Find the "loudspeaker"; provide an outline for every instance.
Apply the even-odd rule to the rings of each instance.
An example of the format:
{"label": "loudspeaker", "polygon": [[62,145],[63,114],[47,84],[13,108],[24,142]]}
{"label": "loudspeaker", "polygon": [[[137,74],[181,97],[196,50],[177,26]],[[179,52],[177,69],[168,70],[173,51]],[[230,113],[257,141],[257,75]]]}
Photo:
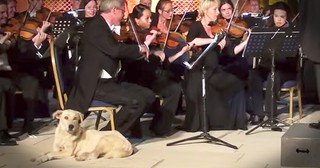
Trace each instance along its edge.
{"label": "loudspeaker", "polygon": [[297,123],[292,125],[286,133],[282,136],[281,141],[281,166],[300,167],[316,167],[320,166],[320,129],[309,128],[309,124],[303,123]]}

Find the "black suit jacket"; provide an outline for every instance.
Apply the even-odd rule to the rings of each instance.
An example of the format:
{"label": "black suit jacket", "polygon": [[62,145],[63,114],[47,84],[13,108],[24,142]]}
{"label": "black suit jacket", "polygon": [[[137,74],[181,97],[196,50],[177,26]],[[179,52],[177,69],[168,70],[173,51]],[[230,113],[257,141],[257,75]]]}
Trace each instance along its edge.
{"label": "black suit jacket", "polygon": [[78,65],[78,69],[76,75],[75,84],[70,94],[66,107],[72,109],[83,112],[87,111],[88,108],[94,96],[95,91],[98,89],[98,83],[100,79],[100,74],[103,69],[109,73],[113,78],[117,70],[119,64],[119,60],[124,58],[135,59],[140,58],[139,47],[135,44],[126,44],[117,42],[112,33],[109,26],[102,16],[98,15],[91,20],[86,23],[84,28],[84,32],[81,38],[80,47],[80,52],[81,58]]}

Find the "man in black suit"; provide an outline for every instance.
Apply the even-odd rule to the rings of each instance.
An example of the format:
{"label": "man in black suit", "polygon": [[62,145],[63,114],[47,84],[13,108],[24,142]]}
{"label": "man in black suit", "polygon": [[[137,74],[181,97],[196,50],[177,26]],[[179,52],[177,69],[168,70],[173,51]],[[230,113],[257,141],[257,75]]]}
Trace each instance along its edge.
{"label": "man in black suit", "polygon": [[302,49],[307,58],[313,62],[315,71],[317,88],[318,102],[319,104],[320,100],[320,37],[320,30],[319,32],[320,26],[320,22],[318,21],[320,18],[320,11],[313,7],[318,6],[320,6],[320,1],[316,0],[301,0],[300,3],[300,15],[301,37],[302,37],[301,41]]}
{"label": "man in black suit", "polygon": [[[319,21],[320,17],[320,11],[313,7],[318,6],[320,6],[320,1],[318,0],[301,0],[300,3],[300,17],[301,39],[301,43],[302,49],[307,58],[313,62],[314,66],[317,89],[318,103],[319,105],[320,99],[320,37],[320,31],[319,33],[320,25]],[[310,123],[310,127],[318,129],[320,129],[320,122],[316,123]]]}
{"label": "man in black suit", "polygon": [[[112,32],[120,23],[125,11],[125,4],[124,0],[102,0],[100,6],[100,15],[95,16],[93,19],[87,22],[84,28],[84,32],[80,44],[80,52],[81,58],[79,62],[75,80],[75,84],[72,89],[68,100],[66,104],[66,109],[73,109],[85,113],[90,105],[92,100],[98,100],[117,105],[122,105],[121,110],[116,114],[115,121],[117,130],[123,134],[127,133],[131,128],[131,127],[151,105],[155,99],[154,93],[150,90],[137,85],[123,82],[119,83],[116,79],[120,64],[120,59],[137,59],[141,58],[141,54],[148,58],[148,49],[145,45],[127,44],[119,43],[114,37]],[[110,123],[104,128],[101,130],[105,130],[110,127]]]}

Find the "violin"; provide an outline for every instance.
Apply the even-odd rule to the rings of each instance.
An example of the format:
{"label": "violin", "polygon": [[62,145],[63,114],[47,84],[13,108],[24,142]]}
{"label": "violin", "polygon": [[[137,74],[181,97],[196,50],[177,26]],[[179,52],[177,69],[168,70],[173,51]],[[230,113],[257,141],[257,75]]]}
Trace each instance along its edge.
{"label": "violin", "polygon": [[18,34],[19,30],[22,25],[22,19],[17,17],[13,17],[15,18],[11,18],[6,25],[5,24],[3,28],[2,26],[2,30],[5,32],[9,32],[14,36],[16,36]]}
{"label": "violin", "polygon": [[[23,23],[19,30],[19,37],[25,40],[30,40],[38,33],[37,28],[42,26],[42,21],[46,21],[52,23],[52,25],[55,21],[55,17],[59,16],[62,14],[54,13],[54,14],[51,12],[53,11],[46,8],[42,8],[39,12],[38,10],[37,13],[35,17],[24,17],[26,18]],[[27,16],[27,13],[26,14]]]}
{"label": "violin", "polygon": [[[166,39],[167,33],[162,33],[159,28],[155,27],[151,27],[150,29],[141,29],[138,25],[135,29],[139,41],[143,42],[147,39],[145,38],[149,35],[152,35],[151,31],[154,30],[158,32],[155,38],[151,43],[150,45],[155,46],[163,46],[166,42],[166,47],[171,48],[169,49],[177,48],[178,44],[185,43],[185,37],[183,37],[180,33],[176,32],[169,32],[169,35],[167,41]],[[124,42],[129,43],[133,42],[136,43],[136,38],[134,34],[134,32],[131,27],[126,20],[122,20],[121,23],[120,36],[115,33],[113,33],[113,35],[119,43],[120,42]]]}
{"label": "violin", "polygon": [[[174,49],[178,47],[181,43],[185,44],[186,43],[185,41],[185,37],[181,34],[177,32],[169,32],[169,35],[166,43],[166,47],[171,48],[169,49]],[[157,36],[156,40],[158,44],[163,45],[165,44],[166,36],[166,34],[164,33],[162,33],[158,36]]]}
{"label": "violin", "polygon": [[227,23],[226,19],[220,19],[222,18],[218,19],[216,24],[212,26],[212,30],[211,28],[212,33],[217,34],[215,33],[220,33],[225,32],[231,36],[237,38],[241,38],[244,34],[244,33],[248,31],[248,25],[243,21],[233,21],[230,25],[229,31],[227,31],[228,25],[228,21]]}

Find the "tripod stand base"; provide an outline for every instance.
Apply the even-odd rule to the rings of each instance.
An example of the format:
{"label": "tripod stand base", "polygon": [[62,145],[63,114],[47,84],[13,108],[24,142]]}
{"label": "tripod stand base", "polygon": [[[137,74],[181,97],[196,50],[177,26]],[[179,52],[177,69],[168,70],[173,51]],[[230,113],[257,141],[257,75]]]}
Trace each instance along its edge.
{"label": "tripod stand base", "polygon": [[277,131],[281,132],[282,130],[277,124],[281,123],[282,124],[284,125],[282,126],[290,126],[290,125],[276,118],[270,117],[272,118],[270,118],[267,120],[262,122],[244,134],[248,135],[255,130],[260,127],[264,128],[265,127],[270,127],[272,131]]}
{"label": "tripod stand base", "polygon": [[194,140],[203,139],[208,141],[205,142],[211,142],[211,143],[215,142],[226,146],[234,149],[238,149],[238,147],[229,143],[226,142],[222,140],[212,136],[208,133],[206,132],[204,132],[199,135],[192,137],[180,140],[170,143],[167,144],[167,146],[172,146],[179,143],[187,141]]}

